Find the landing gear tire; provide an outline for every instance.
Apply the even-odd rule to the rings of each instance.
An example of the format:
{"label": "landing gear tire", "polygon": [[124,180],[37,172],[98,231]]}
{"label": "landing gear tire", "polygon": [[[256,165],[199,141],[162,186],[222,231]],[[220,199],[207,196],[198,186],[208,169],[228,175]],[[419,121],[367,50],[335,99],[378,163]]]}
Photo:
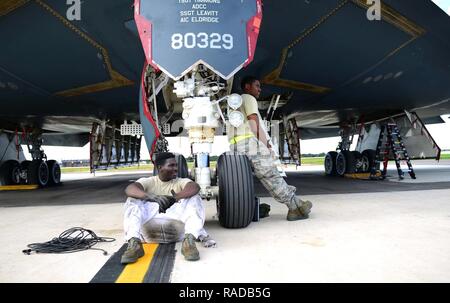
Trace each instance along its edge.
{"label": "landing gear tire", "polygon": [[[362,153],[362,157],[363,167],[367,167],[365,171],[366,172],[371,172],[371,169],[374,163],[376,154],[375,150],[369,149],[368,150],[364,150]],[[375,168],[378,169],[379,169],[379,165]]]}
{"label": "landing gear tire", "polygon": [[353,154],[354,164],[354,172],[357,173],[363,172],[362,169],[362,154],[360,152],[356,151],[351,151],[352,156]]}
{"label": "landing gear tire", "polygon": [[244,154],[235,153],[234,152],[222,154],[218,160],[217,165],[219,192],[217,199],[217,208],[220,225],[226,228],[243,228],[248,226],[252,221],[254,215],[255,201],[253,178],[251,166],[250,162]]}
{"label": "landing gear tire", "polygon": [[329,176],[334,176],[337,174],[336,169],[336,162],[337,152],[331,151],[327,153],[324,160],[325,174]]}
{"label": "landing gear tire", "polygon": [[32,161],[26,160],[20,164],[21,174],[21,184],[28,184],[28,171],[29,165],[30,165]]}
{"label": "landing gear tire", "polygon": [[42,160],[34,160],[29,164],[27,174],[28,183],[31,184],[36,184],[40,186],[41,187],[43,187],[47,185],[49,181],[49,169],[46,162]]}
{"label": "landing gear tire", "polygon": [[179,178],[189,178],[189,168],[188,170],[187,162],[184,156],[180,154],[176,154],[176,161],[178,165],[178,172],[177,174]]}
{"label": "landing gear tire", "polygon": [[345,150],[340,152],[339,152],[336,158],[336,170],[338,175],[340,176],[344,176],[345,174],[354,173],[356,168],[356,162],[354,156],[351,151]]}
{"label": "landing gear tire", "polygon": [[48,163],[47,164],[49,172],[49,176],[48,185],[57,185],[61,183],[61,172],[60,165],[54,160],[50,160],[46,162]]}
{"label": "landing gear tire", "polygon": [[16,185],[20,184],[20,166],[18,161],[13,160],[9,160],[2,164],[0,168],[0,184],[3,185]]}
{"label": "landing gear tire", "polygon": [[[184,156],[180,154],[175,154],[175,157],[178,167],[177,177],[180,178],[189,178],[189,172],[187,164],[187,162]],[[158,174],[158,170],[155,164],[153,171],[153,176],[155,176]]]}
{"label": "landing gear tire", "polygon": [[217,171],[217,166],[215,169],[211,169],[211,186],[217,186],[217,176],[218,172]]}

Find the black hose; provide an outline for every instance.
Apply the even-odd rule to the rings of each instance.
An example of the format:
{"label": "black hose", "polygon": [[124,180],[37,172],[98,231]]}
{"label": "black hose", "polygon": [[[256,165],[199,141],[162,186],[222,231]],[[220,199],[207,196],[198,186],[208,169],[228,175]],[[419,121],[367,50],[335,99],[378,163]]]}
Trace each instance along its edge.
{"label": "black hose", "polygon": [[105,250],[91,247],[100,242],[112,242],[116,240],[114,238],[104,237],[98,237],[93,231],[79,227],[73,227],[63,232],[56,238],[54,238],[50,241],[43,243],[33,243],[26,246],[30,248],[22,251],[25,254],[29,255],[33,252],[38,253],[71,253],[91,249],[99,250],[103,251],[104,256],[108,254]]}

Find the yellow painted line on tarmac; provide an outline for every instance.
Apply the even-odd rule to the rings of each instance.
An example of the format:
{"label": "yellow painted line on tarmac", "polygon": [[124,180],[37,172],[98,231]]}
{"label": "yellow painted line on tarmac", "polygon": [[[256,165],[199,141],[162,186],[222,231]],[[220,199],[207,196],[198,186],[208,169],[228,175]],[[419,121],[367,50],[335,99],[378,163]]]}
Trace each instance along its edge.
{"label": "yellow painted line on tarmac", "polygon": [[352,174],[345,174],[344,176],[348,178],[357,179],[368,179],[370,177],[370,173],[356,173]]}
{"label": "yellow painted line on tarmac", "polygon": [[116,283],[142,283],[144,279],[145,275],[149,269],[151,262],[156,251],[159,245],[160,244],[143,244],[143,250],[144,248],[145,255],[139,259],[137,262],[127,265],[122,272],[116,281]]}
{"label": "yellow painted line on tarmac", "polygon": [[[370,173],[354,173],[352,174],[345,174],[344,176],[348,178],[355,179],[362,179],[366,180],[370,178]],[[381,175],[381,173],[377,172],[375,175],[375,177],[380,177]]]}
{"label": "yellow painted line on tarmac", "polygon": [[38,188],[38,185],[11,185],[7,186],[0,186],[0,191],[6,191],[23,190],[33,190]]}

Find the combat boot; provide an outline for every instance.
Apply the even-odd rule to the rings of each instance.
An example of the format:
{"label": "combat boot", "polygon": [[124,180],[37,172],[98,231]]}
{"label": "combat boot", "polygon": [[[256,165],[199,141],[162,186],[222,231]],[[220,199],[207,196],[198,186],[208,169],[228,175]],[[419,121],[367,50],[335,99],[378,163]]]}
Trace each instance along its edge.
{"label": "combat boot", "polygon": [[140,257],[144,256],[144,250],[141,242],[139,238],[133,237],[128,242],[128,246],[121,258],[121,264],[127,264],[136,262]]}
{"label": "combat boot", "polygon": [[311,210],[313,204],[309,201],[301,201],[302,203],[300,206],[294,209],[289,209],[287,216],[287,220],[290,221],[294,221],[298,220],[307,219]]}
{"label": "combat boot", "polygon": [[195,241],[195,237],[191,234],[186,234],[184,239],[182,243],[181,252],[185,259],[189,261],[196,261],[200,259],[199,252],[196,246]]}

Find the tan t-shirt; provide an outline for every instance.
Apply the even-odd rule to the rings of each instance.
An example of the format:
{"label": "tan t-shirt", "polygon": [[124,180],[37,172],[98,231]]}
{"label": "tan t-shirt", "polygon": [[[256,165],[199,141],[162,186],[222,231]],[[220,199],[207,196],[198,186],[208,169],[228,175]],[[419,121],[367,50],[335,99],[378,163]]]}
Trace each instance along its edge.
{"label": "tan t-shirt", "polygon": [[153,176],[151,177],[138,179],[136,182],[142,185],[146,193],[150,193],[158,195],[167,195],[172,196],[171,189],[176,193],[178,193],[183,190],[186,185],[190,182],[194,182],[190,179],[186,178],[178,178],[165,182],[161,181],[159,176]]}
{"label": "tan t-shirt", "polygon": [[253,134],[249,126],[248,119],[247,117],[253,114],[257,114],[261,122],[261,119],[256,98],[249,94],[242,94],[241,96],[243,101],[241,106],[238,110],[244,115],[244,123],[238,127],[234,127],[229,124],[228,138],[231,139],[237,136],[249,135]]}

